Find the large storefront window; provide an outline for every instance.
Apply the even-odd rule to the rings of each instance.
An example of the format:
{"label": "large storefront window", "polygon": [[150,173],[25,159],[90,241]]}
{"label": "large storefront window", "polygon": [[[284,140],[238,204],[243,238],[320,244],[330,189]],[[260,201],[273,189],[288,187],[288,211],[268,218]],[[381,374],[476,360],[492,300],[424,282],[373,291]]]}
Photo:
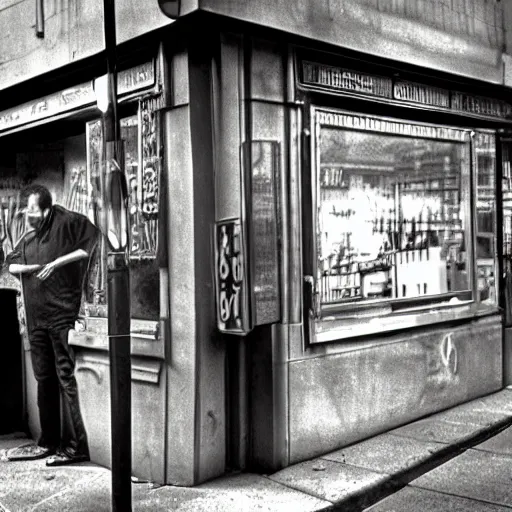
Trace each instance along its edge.
{"label": "large storefront window", "polygon": [[[320,317],[330,316],[333,312],[346,313],[346,328],[371,314],[380,317],[414,310],[428,312],[431,308],[464,306],[476,302],[496,303],[495,260],[495,141],[492,133],[478,133],[472,137],[468,130],[411,123],[316,109],[314,151],[316,158],[314,177],[315,186],[316,266],[315,290]],[[471,150],[475,156],[476,202],[471,201],[472,180]]]}

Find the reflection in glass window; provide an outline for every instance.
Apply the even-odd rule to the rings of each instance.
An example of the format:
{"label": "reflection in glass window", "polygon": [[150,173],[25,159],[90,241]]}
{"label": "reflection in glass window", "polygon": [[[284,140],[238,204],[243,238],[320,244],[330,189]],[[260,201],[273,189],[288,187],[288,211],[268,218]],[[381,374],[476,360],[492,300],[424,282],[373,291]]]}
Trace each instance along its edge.
{"label": "reflection in glass window", "polygon": [[501,146],[502,174],[501,190],[502,198],[502,211],[503,215],[502,220],[503,244],[501,249],[502,253],[504,278],[503,282],[504,288],[504,320],[507,327],[512,326],[512,142],[509,138],[500,141]]}
{"label": "reflection in glass window", "polygon": [[319,145],[318,194],[317,198],[318,216],[317,248],[319,293],[322,303],[350,302],[368,300],[410,298],[445,294],[447,300],[469,299],[471,284],[467,250],[469,231],[467,223],[468,182],[467,167],[463,158],[465,146],[459,142],[433,140],[326,127],[321,127]]}
{"label": "reflection in glass window", "polygon": [[476,258],[477,280],[479,297],[481,301],[496,302],[497,298],[496,287],[496,270],[495,266],[496,246],[496,187],[495,180],[496,158],[495,135],[490,133],[476,133],[474,140],[477,177],[477,184],[476,189],[477,193],[476,210],[477,219]]}

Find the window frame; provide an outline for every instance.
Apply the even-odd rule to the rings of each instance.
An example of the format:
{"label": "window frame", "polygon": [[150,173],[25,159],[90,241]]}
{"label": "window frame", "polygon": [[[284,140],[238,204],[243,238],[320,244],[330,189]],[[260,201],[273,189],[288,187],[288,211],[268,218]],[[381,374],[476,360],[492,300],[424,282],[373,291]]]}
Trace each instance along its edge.
{"label": "window frame", "polygon": [[[134,196],[135,204],[129,199],[129,208],[135,205],[138,218],[143,220],[140,224],[148,220],[142,212],[146,192],[143,186],[144,180],[145,165],[149,163],[152,169],[156,167],[158,184],[157,195],[157,210],[152,219],[153,228],[148,231],[148,238],[151,238],[150,250],[144,253],[132,245],[135,239],[133,230],[136,226],[132,222],[131,210],[129,214],[129,225],[130,231],[129,238],[128,259],[131,270],[138,265],[153,264],[158,261],[158,240],[160,233],[161,214],[160,209],[160,193],[163,155],[158,141],[160,136],[159,117],[155,121],[156,143],[156,155],[148,154],[148,137],[144,135],[143,102],[156,102],[161,101],[161,94],[154,97],[138,100],[131,112],[120,117],[121,131],[134,129],[133,146],[137,153],[135,160],[137,192]],[[106,189],[105,162],[104,128],[102,119],[96,117],[85,122],[86,166],[86,177],[89,202],[91,201],[93,189],[92,183],[93,169],[98,173],[99,181],[98,199],[100,204],[98,208],[98,222],[105,232],[106,213],[104,209]],[[95,296],[92,302],[84,300],[83,307],[85,316],[89,318],[101,318],[106,319],[108,315],[107,280],[107,270],[106,253],[108,248],[106,240],[103,236],[98,247],[97,265],[100,269],[99,273],[103,286],[94,290]],[[140,318],[132,313],[132,320],[141,323],[144,327],[139,331],[152,332],[158,321],[160,305],[151,319]],[[155,105],[151,105],[146,110],[154,116],[157,109]],[[125,161],[125,173],[129,187],[129,169]],[[93,151],[93,136],[98,147]]]}
{"label": "window frame", "polygon": [[474,251],[475,281],[474,285],[475,291],[478,301],[480,301],[480,296],[478,288],[479,272],[479,267],[487,266],[482,262],[479,266],[478,259],[482,260],[487,258],[479,258],[477,251],[478,236],[485,238],[488,232],[479,230],[478,221],[478,214],[479,188],[483,189],[492,190],[493,194],[494,206],[492,213],[492,221],[494,229],[493,235],[492,246],[494,253],[494,257],[489,259],[494,259],[494,272],[495,300],[498,306],[501,291],[500,267],[499,259],[501,258],[499,251],[501,250],[498,244],[499,236],[499,232],[502,228],[499,222],[498,208],[500,203],[499,198],[501,191],[501,184],[499,178],[498,166],[500,165],[498,158],[500,140],[499,133],[495,130],[475,128],[472,134],[472,140],[476,139],[477,134],[489,135],[494,138],[494,178],[492,186],[486,186],[479,184],[479,167],[477,147],[476,142],[472,144],[472,160],[473,158],[472,172],[473,186],[474,190],[473,199],[475,204],[473,212],[474,214],[473,224],[474,228]]}
{"label": "window frame", "polygon": [[[427,123],[396,117],[374,115],[337,108],[310,104],[309,109],[310,156],[309,167],[304,176],[304,189],[309,196],[306,203],[307,228],[303,242],[305,258],[310,260],[311,276],[305,276],[305,280],[311,286],[305,287],[305,293],[310,295],[305,302],[310,304],[309,319],[310,344],[342,340],[436,323],[461,320],[499,312],[498,302],[487,304],[480,302],[477,283],[476,240],[477,232],[476,215],[477,173],[475,145],[473,140],[475,132],[493,134],[498,145],[497,130],[482,129]],[[318,277],[318,237],[320,193],[319,177],[320,167],[320,133],[322,126],[344,130],[411,138],[423,138],[434,140],[450,141],[461,145],[461,203],[464,209],[464,224],[469,247],[466,246],[469,283],[469,290],[464,292],[467,296],[466,300],[449,303],[449,299],[462,292],[450,292],[443,294],[406,298],[382,299],[342,303],[320,303],[320,285]],[[427,127],[426,130],[452,130],[460,139],[398,133],[384,130],[373,130],[369,128],[339,126],[320,121],[320,113],[348,116],[417,127]],[[498,254],[495,250],[494,262],[496,273],[498,269]],[[500,296],[496,279],[496,297]],[[495,181],[497,177],[497,162],[495,161]],[[499,226],[495,225],[495,241]]]}

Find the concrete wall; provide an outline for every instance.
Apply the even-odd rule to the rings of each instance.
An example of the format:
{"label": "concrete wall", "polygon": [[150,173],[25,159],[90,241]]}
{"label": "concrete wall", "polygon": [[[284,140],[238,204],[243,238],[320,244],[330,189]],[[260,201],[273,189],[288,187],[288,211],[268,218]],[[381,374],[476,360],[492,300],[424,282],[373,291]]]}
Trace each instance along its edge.
{"label": "concrete wall", "polygon": [[[132,358],[132,471],[134,475],[154,482],[165,483],[165,453],[166,413],[165,409],[166,373],[163,369],[163,361],[144,358]],[[88,436],[91,460],[107,467],[111,467],[111,439],[110,368],[108,353],[81,349],[76,349],[76,374],[79,390],[81,409]]]}
{"label": "concrete wall", "polygon": [[302,245],[301,220],[302,204],[301,176],[305,171],[301,159],[301,111],[294,103],[293,68],[286,48],[270,42],[252,41],[250,45],[250,101],[243,104],[250,105],[251,137],[278,141],[282,144],[281,179],[281,259],[282,321],[271,328],[260,328],[250,334],[252,451],[250,458],[255,469],[271,470],[325,453],[437,411],[499,389],[502,385],[502,327],[499,315],[451,327],[439,325],[413,331],[410,335],[389,335],[307,347],[302,319]]}
{"label": "concrete wall", "polygon": [[297,211],[290,199],[295,182],[293,176],[296,160],[292,150],[296,134],[290,131],[294,110],[290,103],[290,73],[291,60],[286,47],[274,42],[254,39],[245,42],[250,51],[250,57],[246,64],[250,69],[249,100],[246,104],[250,111],[250,140],[273,141],[279,143],[279,161],[275,170],[278,194],[280,258],[281,322],[275,325],[259,327],[251,334],[250,347],[251,369],[251,392],[257,399],[252,399],[251,414],[251,443],[250,464],[260,469],[285,467],[288,463],[288,420],[287,416],[289,393],[288,395],[287,362],[289,355],[289,341],[288,330],[289,324],[301,320],[293,312],[294,295],[297,291],[295,279],[300,272],[300,252],[295,244],[298,224],[293,216]]}
{"label": "concrete wall", "polygon": [[503,56],[504,72],[504,84],[508,87],[512,87],[512,30],[509,29],[512,27],[512,1],[508,0],[503,2],[503,21],[505,41],[504,47],[506,52]]}
{"label": "concrete wall", "polygon": [[408,336],[396,336],[375,347],[329,356],[296,360],[289,362],[290,418],[290,464],[319,455],[406,423],[423,416],[498,390],[502,384],[502,334],[501,317],[497,315],[464,326],[449,328],[435,328]]}
{"label": "concrete wall", "polygon": [[186,51],[176,52],[170,60],[172,100],[171,109],[166,113],[165,140],[166,154],[165,163],[168,179],[169,235],[168,239],[169,271],[170,343],[168,349],[166,370],[168,375],[167,400],[167,483],[190,486],[220,475],[225,471],[226,449],[225,372],[225,344],[215,334],[215,302],[213,276],[213,251],[214,185],[211,110],[211,82],[212,58],[204,48],[213,48],[214,42],[202,40],[198,48],[192,43]]}
{"label": "concrete wall", "polygon": [[257,2],[250,0],[200,0],[199,5],[201,9],[256,23],[338,46],[396,60],[496,83],[503,83],[502,56],[504,38],[503,5],[509,2],[497,2],[493,0],[468,0],[459,2],[438,0],[261,0]]}
{"label": "concrete wall", "polygon": [[[509,36],[504,30],[509,16],[510,6],[508,1],[498,2],[491,0],[469,0],[459,2],[440,0],[385,1],[369,0],[258,0],[182,0],[182,16],[198,9],[218,13],[348,48],[497,83],[503,83],[502,53],[505,44],[511,54]],[[99,53],[104,49],[102,6],[101,0],[45,0],[45,36],[42,40],[35,35],[35,0],[1,0],[0,8],[0,90],[36,76]],[[121,43],[173,23],[159,11],[157,1],[139,2],[121,0],[116,2],[117,40]]]}
{"label": "concrete wall", "polygon": [[[1,0],[0,5],[0,90],[28,79],[99,53],[104,49],[103,22],[103,0],[45,0],[45,36],[41,39],[35,36],[35,0]],[[116,9],[117,41],[122,43],[146,33],[172,23],[159,9],[157,1],[137,2],[130,0],[115,1]],[[195,9],[197,0],[183,0],[183,14]]]}

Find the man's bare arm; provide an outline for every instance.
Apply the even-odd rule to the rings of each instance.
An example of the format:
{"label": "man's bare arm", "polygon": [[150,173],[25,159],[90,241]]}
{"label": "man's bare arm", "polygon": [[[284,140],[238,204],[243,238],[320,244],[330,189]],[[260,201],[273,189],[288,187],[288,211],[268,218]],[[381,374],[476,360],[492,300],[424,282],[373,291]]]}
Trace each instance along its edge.
{"label": "man's bare arm", "polygon": [[54,270],[58,268],[73,262],[83,259],[88,258],[89,254],[85,250],[81,249],[76,250],[57,258],[53,261],[43,266],[42,270],[37,274],[37,277],[42,280],[44,280],[52,274]]}
{"label": "man's bare arm", "polygon": [[31,265],[23,264],[18,264],[14,263],[9,265],[8,269],[11,274],[23,274],[35,272],[41,268],[41,265],[35,264],[29,264]]}
{"label": "man's bare arm", "polygon": [[89,254],[85,250],[81,249],[76,249],[78,250],[73,251],[54,260],[54,263],[59,267],[63,266],[69,263],[83,259],[88,258]]}

